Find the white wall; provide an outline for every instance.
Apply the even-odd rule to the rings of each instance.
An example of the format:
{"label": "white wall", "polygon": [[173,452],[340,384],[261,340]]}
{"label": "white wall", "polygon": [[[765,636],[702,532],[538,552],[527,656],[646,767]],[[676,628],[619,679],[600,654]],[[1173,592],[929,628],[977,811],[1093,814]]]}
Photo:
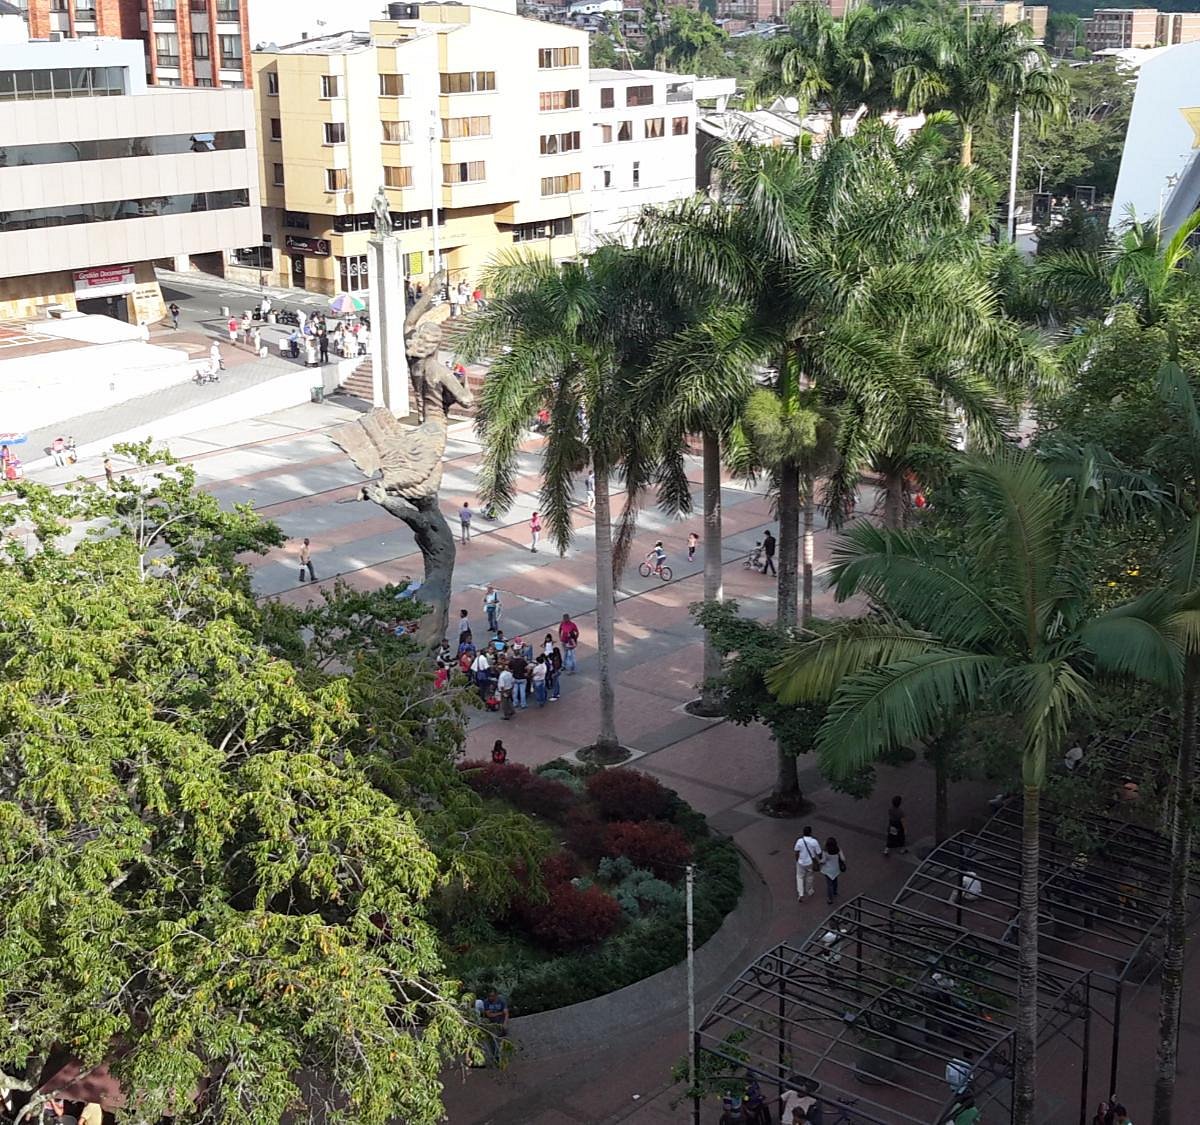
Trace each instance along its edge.
{"label": "white wall", "polygon": [[[0,44],[0,70],[47,69],[69,67],[127,67],[127,93],[136,94],[146,91],[144,47],[140,41],[95,37],[66,39],[56,42],[40,40]],[[21,101],[22,108],[32,103]],[[12,116],[7,110],[3,117]],[[87,101],[101,99],[74,99]]]}

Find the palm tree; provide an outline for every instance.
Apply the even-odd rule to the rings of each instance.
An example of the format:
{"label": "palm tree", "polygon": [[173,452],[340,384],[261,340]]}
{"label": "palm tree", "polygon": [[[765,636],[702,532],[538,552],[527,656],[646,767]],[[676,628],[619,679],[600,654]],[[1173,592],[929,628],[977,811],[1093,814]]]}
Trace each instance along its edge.
{"label": "palm tree", "polygon": [[965,462],[964,500],[952,534],[884,529],[862,521],[853,525],[835,547],[831,578],[838,600],[865,593],[890,616],[884,623],[865,622],[799,643],[767,678],[782,702],[833,699],[816,744],[823,768],[832,776],[850,775],[885,751],[942,733],[947,722],[987,704],[1020,720],[1024,733],[1022,760],[1024,808],[1019,916],[1019,1009],[1016,1032],[1015,1122],[1033,1125],[1036,1084],[1038,937],[1039,802],[1048,759],[1059,753],[1072,716],[1092,708],[1095,675],[1103,671],[1168,683],[1179,668],[1155,624],[1128,606],[1097,619],[1089,617],[1089,563],[1102,502],[1094,465],[1085,463],[1077,479],[1056,481],[1046,466],[1023,452],[1002,452],[988,459]]}
{"label": "palm tree", "polygon": [[[1027,24],[1006,25],[991,19],[973,21],[969,5],[959,12],[916,25],[909,41],[908,59],[895,69],[894,88],[897,95],[906,96],[911,111],[948,110],[958,122],[961,131],[960,162],[965,168],[973,165],[973,140],[976,129],[996,114],[1019,109],[1029,123],[1037,125],[1066,113],[1069,103],[1069,84],[1052,70],[1046,51],[1032,41]],[[961,204],[965,213],[970,210],[971,193],[963,193]]]}
{"label": "palm tree", "polygon": [[865,106],[869,113],[887,109],[891,100],[891,64],[897,50],[899,23],[894,12],[863,5],[848,11],[842,20],[834,19],[826,6],[809,1],[790,9],[787,32],[768,41],[763,52],[760,72],[752,86],[751,96],[759,101],[778,96],[796,97],[804,114],[813,103],[826,105],[830,113],[830,135],[841,136],[843,119]]}
{"label": "palm tree", "polygon": [[[788,355],[772,389],[757,388],[747,402],[739,424],[748,441],[744,442],[746,467],[770,470],[778,496],[777,512],[780,523],[778,570],[777,622],[783,627],[794,627],[797,622],[797,571],[801,574],[801,623],[807,626],[813,617],[813,578],[815,498],[817,477],[830,468],[834,460],[834,428],[816,392],[800,388],[801,374],[793,354]],[[803,511],[802,562],[799,547],[799,507]]]}
{"label": "palm tree", "polygon": [[[614,636],[614,575],[624,563],[641,493],[652,479],[659,439],[650,416],[635,409],[638,365],[656,341],[660,323],[647,282],[649,275],[628,250],[607,245],[585,260],[558,264],[511,253],[488,269],[485,284],[493,295],[486,309],[475,315],[459,346],[463,356],[494,355],[482,392],[477,427],[483,448],[479,495],[503,509],[514,500],[519,446],[533,417],[543,406],[550,412],[539,504],[553,541],[564,551],[572,541],[574,477],[589,464],[595,476],[595,575],[597,595],[597,641],[601,715],[596,747],[601,756],[618,751],[613,666]],[[616,473],[625,479],[626,501],[618,536],[614,541],[609,479]]]}

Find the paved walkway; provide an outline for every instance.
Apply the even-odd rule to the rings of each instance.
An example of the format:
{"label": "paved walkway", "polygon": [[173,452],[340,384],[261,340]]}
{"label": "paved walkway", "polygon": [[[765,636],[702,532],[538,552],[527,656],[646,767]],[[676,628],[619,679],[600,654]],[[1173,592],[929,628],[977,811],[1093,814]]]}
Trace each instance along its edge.
{"label": "paved walkway", "polygon": [[[631,566],[619,582],[616,656],[618,725],[622,740],[644,754],[637,766],[659,777],[734,838],[761,874],[772,905],[759,947],[807,935],[826,913],[822,901],[796,904],[791,850],[798,824],[759,815],[755,803],[773,784],[775,752],[767,730],[693,718],[681,708],[697,694],[702,644],[687,607],[702,596],[701,560],[686,562],[686,534],[701,527],[699,516],[675,522],[651,508],[643,514],[635,558],[657,538],[665,539],[676,576],[670,585],[639,577]],[[288,545],[253,563],[253,583],[260,594],[304,603],[337,577],[365,588],[421,573],[421,561],[407,527],[356,496],[362,479],[327,434],[355,412],[327,404],[309,405],[172,440],[174,453],[192,460],[203,484],[225,503],[251,502],[290,536]],[[466,607],[478,631],[483,631],[482,591],[492,581],[503,591],[505,634],[541,637],[568,611],[582,628],[578,675],[566,678],[561,700],[504,722],[494,714],[472,714],[467,754],[482,757],[502,734],[513,760],[536,766],[590,740],[597,728],[592,536],[586,511],[576,513],[577,541],[561,559],[552,546],[530,553],[525,520],[537,503],[538,441],[530,440],[522,452],[517,504],[497,523],[476,520],[476,537],[458,552],[451,616]],[[633,1120],[641,1125],[689,1119],[686,1107],[671,1105],[670,1069],[686,1050],[683,996],[647,1030],[615,1038],[605,1052],[582,1051],[508,1069],[447,1076],[446,1104],[453,1125],[555,1125]],[[802,782],[815,807],[809,818],[818,836],[837,835],[847,859],[843,897],[865,893],[888,902],[912,870],[932,828],[932,778],[923,764],[881,769],[874,797],[860,801],[832,791],[803,759]],[[726,480],[723,490],[725,595],[739,600],[745,612],[765,618],[774,612],[773,581],[741,566],[746,552],[772,519],[763,491]],[[1148,1117],[1156,987],[1150,985],[1134,997],[1125,1014],[1121,1090],[1138,1122]],[[450,520],[464,500],[474,505],[480,451],[468,423],[452,427],[442,494],[442,508]],[[1062,1044],[1047,1051],[1042,1071],[1045,1122],[1074,1122],[1078,1086],[1078,1055]],[[880,841],[886,806],[894,792],[904,794],[914,846],[910,855],[884,858]],[[954,828],[984,820],[988,786],[961,784],[953,790]],[[1109,1029],[1098,1019],[1093,1021],[1092,1102],[1105,1094]],[[299,540],[310,536],[318,583],[297,581]],[[1187,1067],[1180,1081],[1182,1107],[1200,1099],[1200,1071]],[[1184,1059],[1200,1040],[1194,1004],[1185,1023]],[[828,535],[817,536],[817,566],[827,558]],[[818,593],[818,613],[837,613],[827,594]],[[699,506],[699,465],[691,464],[694,501]],[[77,468],[99,477],[100,464],[85,461]],[[715,1123],[720,1113],[710,1104],[703,1120]],[[60,480],[66,471],[54,470],[43,479]]]}

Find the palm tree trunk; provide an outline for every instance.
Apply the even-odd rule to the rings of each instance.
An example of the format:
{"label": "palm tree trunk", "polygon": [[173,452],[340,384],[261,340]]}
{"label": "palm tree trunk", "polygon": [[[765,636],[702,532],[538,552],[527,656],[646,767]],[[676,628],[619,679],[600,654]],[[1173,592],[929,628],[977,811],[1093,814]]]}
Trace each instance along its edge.
{"label": "palm tree trunk", "polygon": [[815,483],[810,477],[804,484],[803,513],[803,539],[802,610],[801,622],[805,627],[811,622],[813,615],[813,576],[815,552],[814,547]]}
{"label": "palm tree trunk", "polygon": [[798,756],[787,752],[776,740],[777,760],[777,776],[771,802],[777,807],[786,805],[793,806],[799,803],[801,796],[798,774]]}
{"label": "palm tree trunk", "polygon": [[904,520],[903,489],[903,477],[898,473],[885,473],[883,477],[884,494],[883,513],[884,526],[893,530],[901,530]]}
{"label": "palm tree trunk", "polygon": [[1022,861],[1019,902],[1018,1012],[1015,1036],[1014,1125],[1034,1125],[1038,1010],[1038,882],[1039,866],[1040,790],[1037,785],[1025,784],[1022,841]]}
{"label": "palm tree trunk", "polygon": [[594,515],[596,548],[597,642],[600,708],[600,730],[596,745],[599,756],[616,752],[619,746],[615,721],[615,697],[612,676],[615,622],[612,533],[608,465],[596,457],[593,463],[595,482],[595,511]]}
{"label": "palm tree trunk", "polygon": [[935,775],[935,844],[941,844],[949,837],[948,789],[949,785],[948,750],[943,739],[937,739],[932,757]]}
{"label": "palm tree trunk", "polygon": [[793,627],[797,624],[799,539],[800,477],[798,467],[793,461],[783,461],[779,468],[778,514],[780,523],[778,547],[777,620],[782,627]]}
{"label": "palm tree trunk", "polygon": [[[967,168],[971,167],[973,163],[973,128],[970,124],[962,123],[962,142],[960,152],[960,166]],[[961,206],[964,220],[969,219],[971,206],[971,197],[969,192],[963,191]]]}
{"label": "palm tree trunk", "polygon": [[1152,1125],[1171,1125],[1178,1058],[1178,1043],[1183,985],[1187,913],[1188,875],[1191,854],[1198,699],[1200,695],[1200,654],[1192,653],[1187,657],[1182,704],[1182,728],[1178,753],[1176,787],[1170,815],[1171,858],[1160,998],[1157,1058],[1152,1117]]}
{"label": "palm tree trunk", "polygon": [[[716,433],[705,431],[702,436],[704,551],[703,597],[706,602],[718,602],[723,600],[721,483],[720,440]],[[700,709],[705,715],[715,715],[721,712],[721,694],[717,681],[721,671],[721,654],[706,630],[704,644],[704,662]]]}

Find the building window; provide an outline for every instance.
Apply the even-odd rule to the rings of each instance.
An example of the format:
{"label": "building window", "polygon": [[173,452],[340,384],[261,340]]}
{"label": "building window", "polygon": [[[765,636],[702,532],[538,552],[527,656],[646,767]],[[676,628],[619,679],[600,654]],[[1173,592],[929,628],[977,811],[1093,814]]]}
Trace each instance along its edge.
{"label": "building window", "polygon": [[612,168],[601,168],[601,186],[604,188],[608,188],[612,186]]}
{"label": "building window", "polygon": [[379,90],[380,96],[389,97],[399,97],[404,95],[404,75],[396,73],[379,73]]}
{"label": "building window", "polygon": [[210,46],[209,35],[206,33],[193,33],[192,37],[193,55],[197,59],[206,59],[210,58]]}
{"label": "building window", "polygon": [[283,218],[283,225],[285,229],[300,230],[309,230],[309,219],[307,213],[300,213],[292,211],[285,211]]}
{"label": "building window", "polygon": [[278,96],[279,92],[279,77],[277,71],[266,71],[267,87],[266,91],[268,96]]}
{"label": "building window", "polygon": [[240,35],[219,35],[219,43],[221,54],[222,66],[238,69],[242,66],[242,40]]}
{"label": "building window", "polygon": [[400,189],[413,187],[412,166],[384,166],[384,183],[386,187]]}
{"label": "building window", "polygon": [[223,22],[240,23],[240,7],[236,0],[218,0],[216,7],[216,17],[219,22]]}
{"label": "building window", "polygon": [[357,231],[369,231],[374,229],[374,212],[333,216],[332,223],[334,233],[349,233]]}
{"label": "building window", "polygon": [[581,184],[581,176],[579,172],[570,174],[546,177],[541,177],[541,193],[542,197],[554,196],[579,191]]}
{"label": "building window", "polygon": [[158,65],[179,66],[179,38],[177,34],[171,33],[155,33],[155,49]]}
{"label": "building window", "polygon": [[614,108],[614,88],[610,87],[602,87],[600,93],[600,104],[601,108]]}
{"label": "building window", "polygon": [[566,236],[573,234],[573,219],[569,217],[549,221],[523,224],[512,228],[513,241],[517,243],[543,240],[555,237]]}
{"label": "building window", "polygon": [[199,88],[213,88],[213,80],[210,78],[197,78],[195,81],[195,85]]}
{"label": "building window", "polygon": [[138,219],[249,207],[249,191],[245,189],[226,189],[207,192],[189,192],[185,194],[101,202],[65,204],[48,207],[0,212],[0,233],[15,231]]}
{"label": "building window", "polygon": [[339,76],[326,74],[321,76],[321,98],[326,99],[338,98],[339,94]]}
{"label": "building window", "polygon": [[625,103],[627,107],[648,106],[653,104],[653,86],[646,85],[644,86],[631,86],[626,89],[626,98]]}
{"label": "building window", "polygon": [[485,177],[485,161],[471,161],[443,164],[443,184],[451,184],[483,181]]}
{"label": "building window", "polygon": [[285,186],[285,166],[281,163],[273,163],[273,186]]}
{"label": "building window", "polygon": [[269,270],[273,268],[273,255],[269,237],[264,235],[264,245],[253,247],[229,250],[229,264],[242,267],[263,270]]}
{"label": "building window", "polygon": [[423,252],[419,251],[402,255],[402,267],[406,277],[422,276],[424,272],[424,256]]}
{"label": "building window", "polygon": [[65,157],[62,143],[55,142],[29,145],[13,145],[0,147],[0,166],[49,165],[76,162],[185,154],[202,154],[220,151],[245,150],[245,131],[224,131],[219,133],[197,134],[169,134],[147,137],[116,137],[72,142],[70,158]]}
{"label": "building window", "polygon": [[561,153],[580,150],[580,132],[573,131],[559,134],[542,135],[540,139],[540,151],[542,155],[555,155]]}
{"label": "building window", "polygon": [[647,118],[644,123],[645,133],[645,139],[651,139],[660,138],[665,135],[664,122],[664,118]]}
{"label": "building window", "polygon": [[383,139],[384,143],[405,143],[411,140],[409,121],[389,120],[381,120]]}
{"label": "building window", "polygon": [[640,186],[640,162],[634,161],[632,167],[632,186],[636,188]]}
{"label": "building window", "polygon": [[596,126],[599,131],[598,138],[598,143],[611,143],[613,139],[613,131],[611,125],[604,124]]}
{"label": "building window", "polygon": [[618,127],[617,138],[618,142],[625,142],[633,140],[632,121],[625,120],[618,123]]}
{"label": "building window", "polygon": [[443,94],[480,92],[495,91],[495,72],[489,71],[468,71],[462,72],[440,73],[440,89]]}
{"label": "building window", "polygon": [[576,108],[579,106],[579,89],[543,92],[539,96],[540,101],[539,108],[541,112],[557,111]]}
{"label": "building window", "polygon": [[326,191],[330,193],[340,193],[348,190],[349,184],[348,169],[326,169],[325,173],[326,185]]}
{"label": "building window", "polygon": [[686,117],[675,117],[672,121],[672,135],[677,136],[687,135],[689,132],[689,119]]}
{"label": "building window", "polygon": [[94,67],[90,68],[62,68],[34,70],[0,70],[0,101],[57,98],[116,96],[126,94],[128,67]]}
{"label": "building window", "polygon": [[338,258],[341,283],[341,291],[346,292],[366,291],[369,287],[369,268],[367,255],[357,255]]}
{"label": "building window", "polygon": [[342,144],[346,142],[346,127],[345,123],[339,122],[323,122],[324,145]]}
{"label": "building window", "polygon": [[282,137],[281,119],[273,118],[270,121],[270,139],[273,141],[281,141]]}
{"label": "building window", "polygon": [[425,219],[429,213],[420,211],[414,212],[391,213],[394,230],[408,230],[421,229],[425,224]]}
{"label": "building window", "polygon": [[538,50],[538,65],[540,69],[550,69],[575,66],[579,66],[579,47],[565,47],[563,48],[546,48]]}
{"label": "building window", "polygon": [[448,140],[477,137],[487,137],[491,135],[491,116],[472,116],[468,117],[442,119],[443,138]]}

